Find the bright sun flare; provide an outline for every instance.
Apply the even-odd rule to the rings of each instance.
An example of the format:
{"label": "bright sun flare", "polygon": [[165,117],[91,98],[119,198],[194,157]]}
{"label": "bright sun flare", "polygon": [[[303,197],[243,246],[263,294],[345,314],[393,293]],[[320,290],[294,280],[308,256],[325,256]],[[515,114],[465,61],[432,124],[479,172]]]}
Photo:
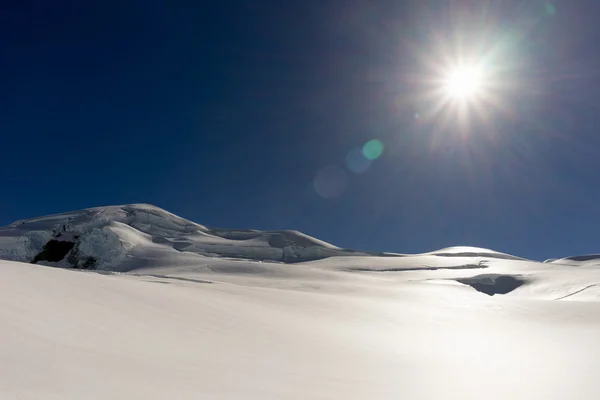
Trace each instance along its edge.
{"label": "bright sun flare", "polygon": [[450,97],[461,100],[469,100],[481,94],[482,89],[484,82],[481,67],[474,65],[464,65],[453,68],[445,77],[444,88],[446,92]]}

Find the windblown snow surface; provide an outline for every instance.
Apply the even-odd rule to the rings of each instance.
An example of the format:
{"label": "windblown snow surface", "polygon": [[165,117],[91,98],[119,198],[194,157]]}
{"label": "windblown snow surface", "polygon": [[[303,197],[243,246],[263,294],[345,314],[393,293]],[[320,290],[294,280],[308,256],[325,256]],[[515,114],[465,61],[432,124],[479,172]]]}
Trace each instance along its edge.
{"label": "windblown snow surface", "polygon": [[[539,263],[485,249],[457,247],[419,255],[374,254],[344,250],[294,231],[263,232],[213,229],[198,225],[150,205],[132,205],[92,209],[17,222],[0,230],[0,258],[14,261],[0,261],[0,399],[495,399],[600,399],[600,259],[589,256]],[[60,261],[47,261],[50,241],[71,243],[56,247],[68,251]]]}

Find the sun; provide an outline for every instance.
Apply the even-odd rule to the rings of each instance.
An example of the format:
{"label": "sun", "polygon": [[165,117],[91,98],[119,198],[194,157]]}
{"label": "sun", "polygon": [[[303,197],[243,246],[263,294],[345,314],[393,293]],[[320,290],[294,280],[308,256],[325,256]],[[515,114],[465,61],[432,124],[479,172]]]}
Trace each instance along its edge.
{"label": "sun", "polygon": [[508,105],[505,97],[508,93],[507,86],[508,79],[501,68],[500,62],[486,52],[481,51],[471,55],[458,52],[454,54],[448,52],[435,52],[425,60],[425,70],[422,89],[419,99],[421,107],[425,108],[428,121],[432,122],[436,131],[446,131],[457,128],[466,139],[473,131],[474,127],[493,123],[499,113],[506,112]]}
{"label": "sun", "polygon": [[465,139],[483,131],[490,132],[495,130],[494,124],[502,122],[503,116],[512,117],[514,113],[512,101],[520,92],[533,86],[519,75],[522,62],[519,54],[512,46],[513,42],[485,29],[476,35],[468,31],[462,31],[459,25],[447,31],[434,31],[427,41],[418,43],[411,49],[414,53],[415,65],[406,76],[408,101],[414,103],[415,117],[421,126],[428,126],[436,133],[453,133],[452,137],[460,136]]}
{"label": "sun", "polygon": [[446,95],[451,98],[457,100],[472,100],[482,95],[485,84],[483,69],[480,65],[474,64],[465,64],[456,66],[448,70],[443,81],[443,88]]}

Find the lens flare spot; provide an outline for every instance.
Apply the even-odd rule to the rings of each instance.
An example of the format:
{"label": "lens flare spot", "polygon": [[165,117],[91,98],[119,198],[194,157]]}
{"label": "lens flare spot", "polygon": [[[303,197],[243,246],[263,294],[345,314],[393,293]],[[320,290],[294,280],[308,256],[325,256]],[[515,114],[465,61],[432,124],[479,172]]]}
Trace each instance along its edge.
{"label": "lens flare spot", "polygon": [[545,10],[548,15],[554,15],[557,13],[557,9],[556,8],[552,3],[548,2],[547,1],[544,5]]}
{"label": "lens flare spot", "polygon": [[345,190],[348,184],[348,178],[344,170],[337,166],[328,166],[319,170],[316,175],[313,182],[315,191],[322,197],[331,199],[339,197]]}
{"label": "lens flare spot", "polygon": [[366,158],[370,160],[374,160],[378,158],[382,155],[384,148],[384,144],[379,140],[375,139],[367,142],[363,147],[363,154]]}
{"label": "lens flare spot", "polygon": [[368,169],[372,163],[372,160],[366,158],[361,150],[362,149],[352,149],[348,154],[346,158],[346,164],[349,170],[355,173],[362,173],[368,170]]}

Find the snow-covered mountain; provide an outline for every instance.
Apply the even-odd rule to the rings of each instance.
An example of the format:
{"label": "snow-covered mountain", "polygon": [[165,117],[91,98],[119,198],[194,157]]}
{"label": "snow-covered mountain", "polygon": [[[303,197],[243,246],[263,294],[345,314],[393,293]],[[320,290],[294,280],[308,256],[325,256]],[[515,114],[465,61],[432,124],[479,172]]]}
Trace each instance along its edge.
{"label": "snow-covered mountain", "polygon": [[[405,257],[405,254],[377,253],[344,249],[294,230],[268,231],[210,228],[179,217],[158,207],[146,204],[129,204],[131,205],[100,207],[17,221],[5,227],[0,227],[0,259],[57,266],[110,271],[129,271],[141,268],[177,263],[205,263],[212,259],[233,259],[292,263],[323,259],[331,257],[363,257],[367,256],[388,257]],[[442,257],[480,257],[521,260],[517,257],[487,249],[459,246],[426,253],[430,255]]]}
{"label": "snow-covered mountain", "polygon": [[209,228],[182,218],[155,206],[144,204],[130,205],[101,207],[18,221],[0,229],[0,259],[90,269],[125,271],[165,260],[171,261],[184,253],[187,258],[197,255],[197,262],[202,262],[208,257],[223,257],[264,261],[297,262],[336,256],[368,255],[368,253],[342,249],[299,232],[290,230],[277,231],[238,230]]}
{"label": "snow-covered mountain", "polygon": [[[344,281],[349,273],[372,276],[384,273],[415,271],[419,281],[452,282],[470,287],[488,295],[503,294],[542,299],[571,297],[600,300],[600,276],[596,267],[600,259],[596,255],[575,257],[540,263],[484,248],[457,246],[421,254],[370,253],[341,248],[296,231],[265,231],[210,228],[179,217],[158,207],[146,204],[100,207],[17,221],[0,229],[0,259],[62,267],[143,275],[178,277],[184,279],[239,281],[248,282],[247,277],[281,279],[285,282],[330,279]],[[575,274],[573,267],[579,267]]]}
{"label": "snow-covered mountain", "polygon": [[540,263],[483,248],[453,247],[422,254],[375,254],[343,249],[294,231],[268,232],[209,228],[181,218],[156,207],[138,204],[97,208],[19,221],[0,229],[0,258],[13,260],[0,262],[0,398],[5,399],[279,399],[497,399],[591,400],[600,398],[597,377],[600,373],[600,263],[594,254]]}

